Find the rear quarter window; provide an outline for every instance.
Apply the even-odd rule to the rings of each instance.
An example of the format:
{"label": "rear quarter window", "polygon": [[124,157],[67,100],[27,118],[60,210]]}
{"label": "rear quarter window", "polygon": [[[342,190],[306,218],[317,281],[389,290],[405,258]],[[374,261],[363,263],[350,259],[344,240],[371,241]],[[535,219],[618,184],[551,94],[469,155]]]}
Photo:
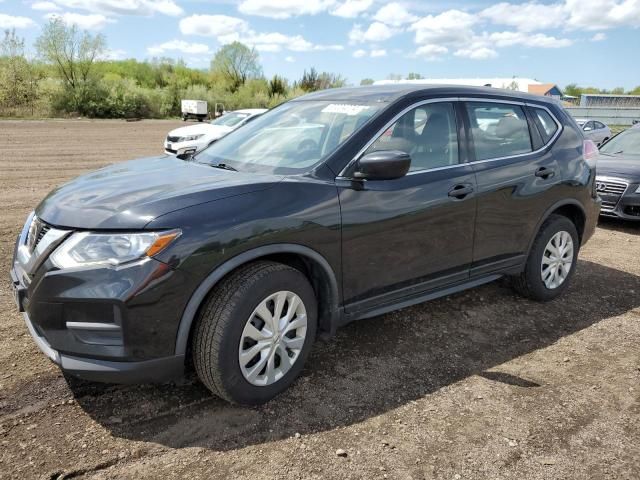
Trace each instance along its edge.
{"label": "rear quarter window", "polygon": [[557,124],[551,115],[545,110],[541,108],[533,108],[534,116],[537,127],[544,143],[548,143],[553,137],[559,128]]}

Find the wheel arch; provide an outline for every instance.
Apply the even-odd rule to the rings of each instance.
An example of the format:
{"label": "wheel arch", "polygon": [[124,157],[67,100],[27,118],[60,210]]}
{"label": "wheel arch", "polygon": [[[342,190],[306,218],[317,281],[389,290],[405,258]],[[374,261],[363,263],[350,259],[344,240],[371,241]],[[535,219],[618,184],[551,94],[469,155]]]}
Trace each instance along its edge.
{"label": "wheel arch", "polygon": [[318,331],[333,334],[339,323],[339,291],[337,278],[330,264],[321,254],[306,246],[295,244],[274,244],[259,247],[244,252],[226,261],[219,266],[204,279],[192,295],[183,311],[178,330],[176,340],[175,355],[186,354],[193,324],[203,303],[213,288],[230,273],[242,266],[257,260],[271,260],[286,264],[302,271],[312,284],[318,300]]}
{"label": "wheel arch", "polygon": [[583,239],[586,223],[586,213],[584,208],[578,200],[574,199],[566,199],[558,202],[549,207],[537,224],[535,229],[535,233],[530,240],[528,246],[527,255],[529,254],[540,229],[544,222],[553,214],[558,214],[567,217],[573,222],[576,227],[581,245]]}

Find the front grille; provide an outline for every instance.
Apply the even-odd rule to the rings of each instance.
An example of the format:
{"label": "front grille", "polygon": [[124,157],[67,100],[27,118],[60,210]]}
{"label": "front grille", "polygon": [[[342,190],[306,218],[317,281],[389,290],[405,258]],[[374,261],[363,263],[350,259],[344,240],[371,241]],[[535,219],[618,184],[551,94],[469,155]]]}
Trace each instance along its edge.
{"label": "front grille", "polygon": [[606,180],[602,180],[596,179],[596,187],[599,194],[609,194],[621,196],[626,190],[629,184],[622,182],[618,181]]}
{"label": "front grille", "polygon": [[601,206],[601,212],[604,213],[612,212],[615,208],[617,204],[617,202],[613,202],[605,201],[603,199]]}
{"label": "front grille", "polygon": [[180,142],[180,138],[182,137],[176,136],[167,136],[167,141],[169,142],[176,143]]}

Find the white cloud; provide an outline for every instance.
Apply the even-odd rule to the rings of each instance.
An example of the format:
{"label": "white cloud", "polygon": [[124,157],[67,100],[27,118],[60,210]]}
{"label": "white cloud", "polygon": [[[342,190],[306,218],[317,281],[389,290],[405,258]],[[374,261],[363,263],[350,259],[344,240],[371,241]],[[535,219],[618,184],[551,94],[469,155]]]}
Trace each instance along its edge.
{"label": "white cloud", "polygon": [[260,51],[267,52],[277,52],[283,50],[298,51],[343,50],[342,45],[317,45],[310,42],[300,35],[288,35],[277,32],[261,33],[253,31],[247,22],[239,18],[222,15],[192,15],[181,20],[179,25],[181,33],[185,35],[196,35],[216,38],[219,43],[224,44],[239,41]]}
{"label": "white cloud", "polygon": [[469,42],[473,35],[472,27],[480,20],[476,16],[459,10],[449,10],[437,15],[429,15],[420,19],[412,24],[409,29],[415,32],[415,42],[419,44],[454,45],[458,45],[462,48],[465,44]]}
{"label": "white cloud", "polygon": [[66,12],[61,14],[57,13],[50,13],[44,16],[47,19],[59,18],[68,26],[74,25],[83,30],[99,30],[105,27],[109,23],[114,23],[114,21],[101,14],[91,14],[85,15],[76,13]]}
{"label": "white cloud", "polygon": [[27,17],[19,16],[13,16],[5,14],[0,13],[0,29],[16,29],[27,28],[36,26],[35,22],[31,19]]}
{"label": "white cloud", "polygon": [[352,55],[355,58],[360,58],[365,57],[367,53],[366,50],[362,49],[357,49],[359,50],[355,50]]}
{"label": "white cloud", "polygon": [[429,60],[433,60],[443,55],[447,54],[449,50],[445,46],[430,44],[426,44],[428,45],[423,45],[418,48],[415,53],[417,56],[425,58]]}
{"label": "white cloud", "polygon": [[535,48],[560,48],[569,46],[573,43],[572,40],[565,38],[558,38],[540,33],[531,35],[527,33],[515,31],[506,31],[502,32],[494,32],[482,37],[488,46],[505,47],[517,46],[518,45]]}
{"label": "white cloud", "polygon": [[174,0],[72,0],[51,0],[56,4],[63,7],[83,10],[108,15],[137,15],[148,16],[157,13],[173,16],[178,16],[184,14],[183,9],[176,4]]}
{"label": "white cloud", "polygon": [[559,4],[540,4],[535,2],[531,2],[522,4],[514,4],[503,2],[491,6],[481,11],[479,15],[497,25],[505,25],[516,28],[523,31],[533,31],[559,27],[563,25],[566,20],[563,5]]}
{"label": "white cloud", "polygon": [[409,13],[404,6],[396,2],[391,2],[379,9],[374,18],[377,21],[396,27],[416,21],[419,18],[414,15]]}
{"label": "white cloud", "polygon": [[180,20],[179,27],[182,34],[187,35],[196,35],[214,37],[239,37],[240,34],[249,30],[249,26],[247,22],[239,18],[223,15],[193,15]]}
{"label": "white cloud", "polygon": [[565,0],[565,9],[569,17],[567,23],[570,28],[578,29],[597,30],[626,26],[635,27],[640,27],[640,1],[636,0],[603,0],[599,1],[589,0]]}
{"label": "white cloud", "polygon": [[293,63],[295,62],[295,58],[292,56],[287,56],[286,58],[285,56],[285,61],[289,63]]}
{"label": "white cloud", "polygon": [[248,15],[255,15],[278,19],[285,19],[296,16],[305,15],[314,15],[323,12],[334,5],[335,0],[244,0],[238,5],[238,10],[242,13]]}
{"label": "white cloud", "polygon": [[330,11],[331,15],[347,18],[354,18],[366,11],[372,6],[374,0],[346,0],[341,4],[336,6]]}
{"label": "white cloud", "polygon": [[185,54],[196,55],[207,54],[211,53],[208,45],[200,43],[191,43],[181,40],[171,40],[157,45],[153,45],[147,48],[147,52],[152,55],[161,55],[167,52],[179,52]]}
{"label": "white cloud", "polygon": [[33,3],[31,6],[32,9],[42,11],[48,11],[50,12],[55,11],[59,11],[60,7],[54,3],[49,1],[40,1]]}
{"label": "white cloud", "polygon": [[603,41],[607,39],[607,35],[605,33],[599,32],[595,34],[594,34],[592,38],[591,39],[592,42],[598,42]]}
{"label": "white cloud", "polygon": [[370,56],[373,58],[379,57],[383,57],[387,55],[387,51],[384,49],[375,49],[370,52]]}
{"label": "white cloud", "polygon": [[458,49],[454,54],[455,56],[477,60],[484,60],[494,58],[498,56],[497,52],[489,47],[477,46],[472,46],[465,48]]}
{"label": "white cloud", "polygon": [[349,33],[349,39],[352,44],[367,42],[381,42],[390,38],[398,32],[398,30],[392,28],[380,22],[374,22],[365,30],[358,24],[355,25]]}

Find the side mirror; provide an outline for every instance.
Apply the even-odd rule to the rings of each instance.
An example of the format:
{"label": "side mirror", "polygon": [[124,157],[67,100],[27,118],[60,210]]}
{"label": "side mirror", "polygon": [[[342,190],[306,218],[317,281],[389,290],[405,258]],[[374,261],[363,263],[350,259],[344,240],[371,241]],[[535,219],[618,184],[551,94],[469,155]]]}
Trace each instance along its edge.
{"label": "side mirror", "polygon": [[585,131],[590,131],[593,129],[590,127],[585,126],[583,129]]}
{"label": "side mirror", "polygon": [[397,150],[390,150],[386,151],[377,151],[365,155],[358,160],[354,174],[355,179],[384,180],[389,180],[399,178],[405,176],[409,170],[411,163],[411,158],[409,154],[405,152]]}

